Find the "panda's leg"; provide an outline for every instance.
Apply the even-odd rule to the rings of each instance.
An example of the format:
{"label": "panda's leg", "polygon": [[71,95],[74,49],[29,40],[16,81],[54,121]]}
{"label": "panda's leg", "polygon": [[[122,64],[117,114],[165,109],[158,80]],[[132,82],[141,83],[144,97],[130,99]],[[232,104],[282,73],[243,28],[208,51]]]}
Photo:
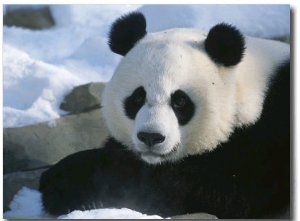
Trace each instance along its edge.
{"label": "panda's leg", "polygon": [[68,156],[43,173],[41,177],[39,190],[42,194],[42,203],[45,211],[53,215],[57,215],[66,214],[74,210],[82,210],[99,208],[104,207],[118,207],[121,202],[126,202],[126,195],[120,193],[126,191],[128,181],[134,189],[138,189],[135,181],[139,173],[135,170],[140,167],[136,164],[141,163],[128,151],[126,151],[122,145],[110,138],[102,149],[85,150]]}

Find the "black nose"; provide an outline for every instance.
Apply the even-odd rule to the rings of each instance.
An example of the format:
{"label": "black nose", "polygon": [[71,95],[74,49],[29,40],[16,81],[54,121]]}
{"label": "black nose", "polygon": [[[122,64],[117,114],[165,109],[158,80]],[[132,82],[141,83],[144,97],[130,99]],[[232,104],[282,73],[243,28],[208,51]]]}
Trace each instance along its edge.
{"label": "black nose", "polygon": [[142,142],[146,144],[146,145],[150,147],[155,145],[156,144],[164,142],[165,138],[166,137],[158,133],[151,133],[143,132],[139,132],[137,135],[138,139]]}

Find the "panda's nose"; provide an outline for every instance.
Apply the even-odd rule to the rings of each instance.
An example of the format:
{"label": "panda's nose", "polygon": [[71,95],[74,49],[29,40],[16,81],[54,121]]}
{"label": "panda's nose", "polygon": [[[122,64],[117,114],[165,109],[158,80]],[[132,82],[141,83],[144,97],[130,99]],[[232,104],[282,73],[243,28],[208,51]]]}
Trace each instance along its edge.
{"label": "panda's nose", "polygon": [[137,135],[138,139],[142,142],[144,143],[149,147],[151,147],[159,143],[160,143],[164,142],[165,138],[166,137],[158,133],[139,132]]}

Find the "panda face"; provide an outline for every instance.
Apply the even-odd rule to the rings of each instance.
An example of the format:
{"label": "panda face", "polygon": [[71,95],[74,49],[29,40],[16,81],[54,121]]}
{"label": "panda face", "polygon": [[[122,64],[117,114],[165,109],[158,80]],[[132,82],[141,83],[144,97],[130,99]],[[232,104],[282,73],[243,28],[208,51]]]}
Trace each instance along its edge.
{"label": "panda face", "polygon": [[149,90],[148,97],[145,87],[141,86],[136,88],[131,95],[125,98],[124,103],[124,109],[126,116],[130,119],[135,121],[134,132],[132,135],[132,139],[135,149],[142,159],[150,163],[156,163],[176,156],[176,152],[179,151],[181,143],[180,138],[180,132],[179,127],[187,124],[191,120],[194,115],[195,105],[187,94],[183,91],[179,89],[169,95],[168,93],[164,95],[165,98],[159,102],[155,97],[151,99],[151,92],[156,93]]}
{"label": "panda face", "polygon": [[127,147],[145,161],[151,164],[161,163],[165,161],[175,161],[189,154],[197,154],[214,149],[218,144],[227,141],[236,124],[236,76],[235,72],[237,64],[242,60],[244,49],[244,38],[234,27],[224,24],[216,25],[207,33],[192,29],[176,29],[155,33],[146,34],[146,24],[144,16],[139,13],[132,13],[118,19],[111,28],[109,39],[109,45],[112,51],[124,56],[117,68],[111,80],[107,85],[102,96],[102,102],[104,118],[112,136]]}
{"label": "panda face", "polygon": [[152,164],[178,160],[187,155],[198,154],[212,150],[222,143],[226,142],[235,128],[247,126],[255,123],[260,117],[263,107],[264,98],[276,64],[283,62],[289,57],[289,46],[275,42],[244,37],[235,27],[223,23],[213,26],[208,33],[193,29],[176,29],[155,33],[146,34],[146,19],[140,12],[133,12],[118,19],[114,22],[109,34],[109,46],[112,51],[124,56],[117,68],[111,80],[106,87],[102,95],[102,102],[104,118],[112,136],[127,147],[145,161]]}
{"label": "panda face", "polygon": [[[192,145],[198,148],[197,152],[205,151],[216,145],[220,139],[227,136],[230,130],[226,128],[224,132],[220,131],[220,138],[214,133],[221,130],[214,129],[224,122],[220,118],[227,114],[227,108],[220,107],[220,100],[232,92],[231,85],[227,81],[232,80],[232,75],[227,73],[231,68],[220,68],[209,58],[204,50],[204,43],[205,35],[198,32],[194,33],[184,29],[180,31],[172,30],[160,33],[149,34],[143,39],[122,59],[111,80],[105,89],[102,100],[104,117],[113,136],[127,146],[145,161],[153,164],[171,160],[176,160],[187,154],[192,153],[193,149],[187,147]],[[218,114],[218,108],[223,110],[222,114]],[[202,62],[202,65],[193,65],[197,62]],[[219,92],[223,92],[221,96],[217,96]],[[226,122],[224,127],[228,127]]]}

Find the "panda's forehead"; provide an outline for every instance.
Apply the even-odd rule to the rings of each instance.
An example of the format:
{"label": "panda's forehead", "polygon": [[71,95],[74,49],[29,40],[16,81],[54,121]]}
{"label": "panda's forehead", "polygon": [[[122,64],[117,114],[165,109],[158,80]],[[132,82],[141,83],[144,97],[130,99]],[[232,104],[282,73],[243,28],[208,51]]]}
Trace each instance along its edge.
{"label": "panda's forehead", "polygon": [[175,90],[179,88],[181,86],[175,83],[176,82],[172,83],[170,80],[162,79],[154,79],[153,77],[153,80],[145,81],[142,85],[144,88],[146,92],[146,96],[148,104],[162,104],[168,102],[169,99],[171,94]]}
{"label": "panda's forehead", "polygon": [[201,45],[205,36],[197,31],[183,29],[181,32],[171,30],[164,32],[149,34],[143,39],[123,58],[116,71],[113,77],[118,82],[117,85],[127,85],[121,88],[122,93],[126,96],[130,95],[135,89],[141,86],[145,89],[148,102],[164,102],[169,99],[171,94],[178,90],[189,90],[193,84],[197,84],[193,75],[195,66],[195,53],[199,53],[203,54],[203,60],[208,59],[207,57],[201,48]]}
{"label": "panda's forehead", "polygon": [[166,102],[169,98],[171,93],[180,88],[184,87],[184,83],[186,79],[186,73],[188,70],[189,63],[189,59],[181,53],[178,53],[183,50],[177,45],[172,45],[172,43],[167,43],[155,44],[154,46],[150,44],[143,45],[142,50],[146,49],[147,53],[138,63],[138,65],[134,71],[133,75],[137,74],[137,75],[141,76],[140,81],[134,82],[144,87],[147,95],[147,101],[150,103],[162,103]]}
{"label": "panda's forehead", "polygon": [[156,43],[161,42],[167,42],[165,41],[172,42],[176,42],[178,43],[183,42],[181,43],[192,41],[201,41],[205,39],[207,35],[207,32],[204,32],[198,29],[182,28],[174,28],[176,29],[171,29],[159,32],[147,34],[142,40],[142,42],[152,42]]}
{"label": "panda's forehead", "polygon": [[166,84],[174,83],[183,79],[179,79],[187,76],[184,73],[188,70],[191,65],[190,63],[193,59],[190,50],[189,46],[182,42],[173,41],[170,39],[165,39],[153,40],[151,37],[150,40],[145,39],[145,41],[140,42],[137,46],[133,48],[125,58],[125,63],[129,62],[131,66],[127,68],[132,72],[128,74],[134,77],[141,76],[144,81],[153,82],[160,82]]}

